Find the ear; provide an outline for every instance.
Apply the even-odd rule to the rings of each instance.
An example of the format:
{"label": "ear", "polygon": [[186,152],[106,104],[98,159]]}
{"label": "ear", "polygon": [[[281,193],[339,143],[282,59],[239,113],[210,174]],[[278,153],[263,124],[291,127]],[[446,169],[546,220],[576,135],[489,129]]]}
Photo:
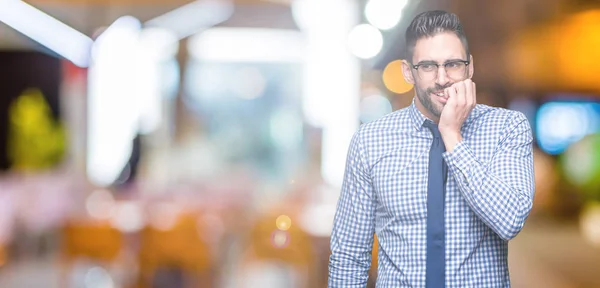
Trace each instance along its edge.
{"label": "ear", "polygon": [[474,56],[470,55],[470,63],[468,67],[469,71],[468,73],[469,77],[467,78],[472,79],[474,72],[474,62],[473,57]]}
{"label": "ear", "polygon": [[402,71],[405,81],[410,84],[415,85],[415,83],[412,71],[412,65],[405,60],[402,60]]}

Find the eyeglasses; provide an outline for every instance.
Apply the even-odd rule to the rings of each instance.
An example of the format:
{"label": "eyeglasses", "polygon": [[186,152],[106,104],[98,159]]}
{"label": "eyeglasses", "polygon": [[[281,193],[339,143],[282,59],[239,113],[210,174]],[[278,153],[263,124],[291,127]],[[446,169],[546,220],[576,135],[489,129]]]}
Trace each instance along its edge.
{"label": "eyeglasses", "polygon": [[434,62],[423,62],[412,66],[418,73],[419,78],[424,81],[430,81],[435,79],[438,77],[438,73],[440,66],[444,67],[447,77],[451,78],[452,80],[459,81],[463,80],[466,76],[467,67],[470,63],[469,61],[461,60],[453,60],[455,61],[450,61],[443,64],[439,64]]}

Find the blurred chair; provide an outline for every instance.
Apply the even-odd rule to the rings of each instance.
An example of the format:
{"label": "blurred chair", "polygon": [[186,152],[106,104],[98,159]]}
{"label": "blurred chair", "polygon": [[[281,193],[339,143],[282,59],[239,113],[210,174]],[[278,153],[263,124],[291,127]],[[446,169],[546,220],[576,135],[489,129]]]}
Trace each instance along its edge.
{"label": "blurred chair", "polygon": [[[282,230],[277,227],[275,219],[284,213],[269,213],[259,219],[251,229],[247,242],[244,246],[245,250],[241,260],[242,280],[237,287],[250,287],[259,283],[251,283],[245,280],[259,278],[258,275],[247,275],[251,273],[259,273],[265,277],[274,277],[270,279],[262,279],[261,287],[268,287],[266,283],[275,287],[314,287],[315,275],[314,271],[315,257],[311,237],[296,224],[292,224],[284,227],[288,230]],[[286,282],[275,285],[277,281]],[[284,267],[289,269],[281,269]]]}
{"label": "blurred chair", "polygon": [[[168,271],[174,278],[180,277],[175,273],[182,272],[187,287],[213,287],[214,279],[210,246],[200,236],[206,232],[198,224],[198,216],[194,213],[185,213],[178,216],[172,226],[165,229],[159,229],[151,225],[146,226],[141,233],[139,257],[139,278],[138,287],[157,287],[162,284],[155,281],[157,274]],[[163,287],[175,287],[175,283],[165,283]]]}
{"label": "blurred chair", "polygon": [[124,239],[122,233],[117,229],[111,226],[110,223],[103,221],[68,221],[61,231],[61,287],[68,287],[68,276],[77,260],[90,260],[102,266],[108,267],[118,261],[124,245]]}

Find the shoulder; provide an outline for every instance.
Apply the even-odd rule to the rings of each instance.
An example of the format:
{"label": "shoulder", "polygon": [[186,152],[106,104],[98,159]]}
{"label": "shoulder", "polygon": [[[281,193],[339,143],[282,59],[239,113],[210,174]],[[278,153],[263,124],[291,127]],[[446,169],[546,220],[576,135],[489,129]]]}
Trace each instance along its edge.
{"label": "shoulder", "polygon": [[407,139],[413,128],[408,108],[402,108],[379,118],[373,121],[360,125],[358,129],[354,134],[351,143],[351,149],[361,155],[366,163],[373,163],[379,156],[397,148],[401,143],[403,139]]}
{"label": "shoulder", "polygon": [[410,127],[410,122],[408,106],[404,108],[400,109],[383,116],[373,121],[367,123],[361,124],[357,132],[356,132],[361,138],[366,139],[381,136],[386,134],[390,131],[395,131],[404,129]]}
{"label": "shoulder", "polygon": [[472,122],[469,126],[469,134],[473,135],[475,138],[486,139],[495,139],[495,142],[499,143],[503,143],[509,139],[517,137],[524,139],[523,141],[531,142],[533,137],[531,125],[528,119],[522,112],[499,107],[495,107],[479,104],[474,109]]}
{"label": "shoulder", "polygon": [[521,126],[525,126],[525,128],[530,129],[530,125],[528,120],[522,112],[504,108],[490,106],[482,104],[477,104],[472,113],[472,122],[478,126],[484,124],[487,126],[491,126],[507,128]]}

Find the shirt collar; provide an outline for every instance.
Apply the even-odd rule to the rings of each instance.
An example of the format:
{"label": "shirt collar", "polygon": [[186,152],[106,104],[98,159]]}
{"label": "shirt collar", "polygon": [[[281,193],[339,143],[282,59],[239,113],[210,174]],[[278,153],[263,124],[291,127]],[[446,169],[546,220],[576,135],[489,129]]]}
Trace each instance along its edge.
{"label": "shirt collar", "polygon": [[427,119],[415,105],[415,101],[414,97],[411,104],[409,107],[409,114],[415,129],[419,132],[423,127],[424,123]]}
{"label": "shirt collar", "polygon": [[[417,131],[421,131],[423,127],[424,122],[429,119],[419,111],[415,104],[415,99],[414,97],[411,104],[409,107],[409,113],[412,123],[414,127]],[[464,122],[462,126],[463,129],[475,119],[477,118],[478,114],[480,114],[480,108],[477,104]]]}

